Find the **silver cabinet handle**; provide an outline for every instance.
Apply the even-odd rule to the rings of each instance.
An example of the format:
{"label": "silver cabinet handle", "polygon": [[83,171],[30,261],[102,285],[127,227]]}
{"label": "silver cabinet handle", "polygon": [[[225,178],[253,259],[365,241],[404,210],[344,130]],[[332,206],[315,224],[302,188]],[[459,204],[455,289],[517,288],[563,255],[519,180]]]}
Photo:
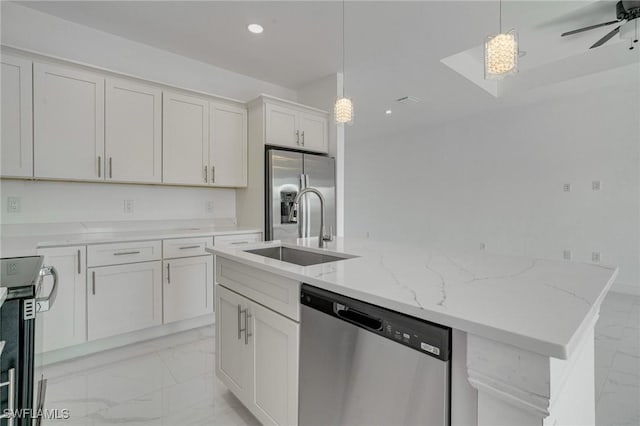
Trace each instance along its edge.
{"label": "silver cabinet handle", "polygon": [[248,308],[244,310],[245,318],[245,345],[248,345],[249,337],[253,336],[252,335],[249,331],[249,321],[251,317],[251,313],[250,315],[249,310]]}
{"label": "silver cabinet handle", "polygon": [[204,182],[207,183],[208,183],[208,170],[207,172],[208,166],[205,165],[204,168]]}
{"label": "silver cabinet handle", "polygon": [[101,175],[101,162],[102,164],[101,156],[98,156],[98,176],[100,179]]}
{"label": "silver cabinet handle", "polygon": [[81,250],[77,250],[78,261],[77,264],[78,269],[77,270],[78,274],[81,274]]}
{"label": "silver cabinet handle", "polygon": [[215,166],[211,166],[211,183],[215,183]]}
{"label": "silver cabinet handle", "polygon": [[241,328],[241,317],[242,313],[241,306],[239,303],[237,306],[237,320],[238,340],[242,339],[241,338],[242,329]]}
{"label": "silver cabinet handle", "polygon": [[96,293],[96,275],[95,271],[92,271],[92,294],[95,295]]}
{"label": "silver cabinet handle", "polygon": [[36,301],[37,312],[48,312],[55,302],[57,296],[58,288],[58,274],[56,269],[52,266],[44,266],[40,272],[40,276],[53,276],[53,285],[51,291],[48,296],[44,297],[38,297],[34,300]]}
{"label": "silver cabinet handle", "polygon": [[198,248],[201,246],[197,245],[193,245],[191,246],[187,246],[179,247],[180,250],[191,249]]}
{"label": "silver cabinet handle", "polygon": [[235,241],[237,242],[232,242],[229,244],[234,245],[238,245],[247,244],[250,242],[248,241]]}
{"label": "silver cabinet handle", "polygon": [[296,130],[296,141],[297,145],[300,145],[300,134],[299,130]]}
{"label": "silver cabinet handle", "polygon": [[0,383],[0,387],[4,387],[7,386],[8,396],[7,410],[4,414],[0,415],[0,419],[7,419],[7,426],[13,426],[14,424],[15,402],[15,387],[16,383],[15,374],[15,368],[8,369],[8,381],[6,382]]}
{"label": "silver cabinet handle", "polygon": [[167,263],[167,283],[170,284],[170,263]]}
{"label": "silver cabinet handle", "polygon": [[112,157],[109,157],[109,178],[112,178]]}
{"label": "silver cabinet handle", "polygon": [[114,256],[131,255],[135,254],[139,254],[142,252],[138,251],[129,251],[127,252],[121,252],[113,253]]}
{"label": "silver cabinet handle", "polygon": [[301,143],[303,147],[305,144],[305,134],[304,129],[301,134]]}

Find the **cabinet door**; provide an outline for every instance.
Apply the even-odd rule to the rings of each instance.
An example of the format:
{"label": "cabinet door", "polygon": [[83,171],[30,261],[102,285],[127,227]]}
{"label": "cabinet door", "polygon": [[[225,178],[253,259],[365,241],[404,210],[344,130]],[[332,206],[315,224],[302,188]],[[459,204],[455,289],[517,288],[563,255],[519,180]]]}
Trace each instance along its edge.
{"label": "cabinet door", "polygon": [[243,108],[220,104],[210,103],[210,156],[209,163],[211,167],[210,182],[217,186],[240,187],[247,186],[247,110]]}
{"label": "cabinet door", "polygon": [[106,79],[105,110],[106,117],[105,126],[105,150],[106,166],[105,175],[107,180],[134,182],[157,183],[161,182],[162,161],[161,130],[161,102],[162,94],[161,90],[148,86],[138,84],[124,80]]}
{"label": "cabinet door", "polygon": [[[43,317],[43,351],[49,351],[82,343],[87,340],[86,317],[86,246],[67,247],[38,249],[37,253],[44,256],[44,265],[54,266],[58,274],[58,285],[57,296],[49,311],[41,313]],[[47,278],[45,278],[42,291],[45,295],[49,293]]]}
{"label": "cabinet door", "polygon": [[162,320],[162,307],[161,290],[162,274],[160,261],[124,265],[90,268],[87,285],[88,339],[93,340],[125,333],[161,324]]}
{"label": "cabinet door", "polygon": [[216,330],[215,334],[217,354],[216,367],[216,375],[246,406],[249,397],[251,376],[249,369],[251,363],[249,347],[245,342],[245,334],[241,330],[245,325],[244,318],[242,311],[248,308],[249,300],[217,284],[216,289],[216,319],[215,324]]}
{"label": "cabinet door", "polygon": [[298,388],[299,340],[299,324],[255,303],[251,302],[249,327],[251,356],[253,361],[251,366],[252,380],[252,388],[250,404],[251,410],[263,425],[296,425],[298,421]]}
{"label": "cabinet door", "polygon": [[214,296],[213,255],[202,256],[169,260],[163,262],[164,277],[163,306],[164,324],[213,313],[214,309]]}
{"label": "cabinet door", "polygon": [[104,180],[104,80],[101,76],[78,70],[50,65],[34,63],[34,173],[36,177],[85,180]]}
{"label": "cabinet door", "polygon": [[328,122],[325,116],[306,113],[300,113],[299,118],[300,138],[301,144],[305,149],[327,153],[328,151]]}
{"label": "cabinet door", "polygon": [[297,148],[300,147],[300,142],[298,124],[297,111],[270,104],[266,104],[266,144]]}
{"label": "cabinet door", "polygon": [[199,98],[186,96],[164,91],[163,99],[163,183],[206,185],[208,181],[209,119],[208,106],[209,102]]}
{"label": "cabinet door", "polygon": [[0,172],[2,176],[19,177],[31,177],[33,173],[33,145],[32,122],[32,62],[25,59],[2,54],[1,59],[1,123],[1,168]]}

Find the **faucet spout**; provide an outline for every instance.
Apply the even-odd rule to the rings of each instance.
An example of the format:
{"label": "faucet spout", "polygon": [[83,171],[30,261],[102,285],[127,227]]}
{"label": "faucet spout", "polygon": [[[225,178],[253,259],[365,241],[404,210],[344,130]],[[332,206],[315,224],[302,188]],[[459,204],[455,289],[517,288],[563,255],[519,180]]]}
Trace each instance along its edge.
{"label": "faucet spout", "polygon": [[[324,248],[324,241],[330,238],[326,236],[325,227],[325,199],[321,192],[317,189],[313,187],[307,187],[299,192],[295,199],[294,203],[297,207],[302,196],[308,193],[312,193],[318,196],[320,203],[321,216],[320,219],[320,227],[318,239],[319,243],[319,248]],[[300,215],[297,216],[300,217]]]}

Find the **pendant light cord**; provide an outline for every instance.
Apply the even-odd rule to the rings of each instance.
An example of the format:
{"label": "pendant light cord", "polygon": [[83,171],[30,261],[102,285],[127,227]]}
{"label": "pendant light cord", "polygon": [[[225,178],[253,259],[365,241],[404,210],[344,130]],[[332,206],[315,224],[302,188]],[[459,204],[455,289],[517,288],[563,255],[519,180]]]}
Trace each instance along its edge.
{"label": "pendant light cord", "polygon": [[345,64],[345,0],[343,0],[342,3],[342,75],[342,81],[343,79],[342,86],[342,95],[344,98],[344,86]]}
{"label": "pendant light cord", "polygon": [[499,0],[499,32],[501,35],[502,31],[502,0]]}

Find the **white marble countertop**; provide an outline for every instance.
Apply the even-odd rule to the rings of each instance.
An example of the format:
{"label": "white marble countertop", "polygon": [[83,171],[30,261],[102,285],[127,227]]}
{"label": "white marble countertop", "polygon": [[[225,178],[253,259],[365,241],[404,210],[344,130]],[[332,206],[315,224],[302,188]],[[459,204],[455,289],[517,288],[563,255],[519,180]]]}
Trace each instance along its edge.
{"label": "white marble countertop", "polygon": [[116,222],[95,224],[42,224],[32,225],[28,230],[26,225],[9,229],[3,225],[3,233],[0,243],[0,257],[35,256],[37,248],[118,242],[206,236],[218,236],[234,234],[262,232],[260,229],[239,227],[234,225],[226,224],[219,225],[209,221],[195,221]]}
{"label": "white marble countertop", "polygon": [[245,250],[279,244],[279,242],[270,242],[238,248],[221,247],[210,250],[217,255],[350,297],[547,356],[564,359],[570,356],[598,314],[600,305],[617,274],[617,267],[571,262],[492,255],[480,253],[449,253],[418,246],[401,245],[367,240],[338,238],[323,249],[317,249],[317,239],[303,239],[285,244],[303,246],[311,250],[344,253],[359,257],[334,262],[304,267],[244,252]]}

